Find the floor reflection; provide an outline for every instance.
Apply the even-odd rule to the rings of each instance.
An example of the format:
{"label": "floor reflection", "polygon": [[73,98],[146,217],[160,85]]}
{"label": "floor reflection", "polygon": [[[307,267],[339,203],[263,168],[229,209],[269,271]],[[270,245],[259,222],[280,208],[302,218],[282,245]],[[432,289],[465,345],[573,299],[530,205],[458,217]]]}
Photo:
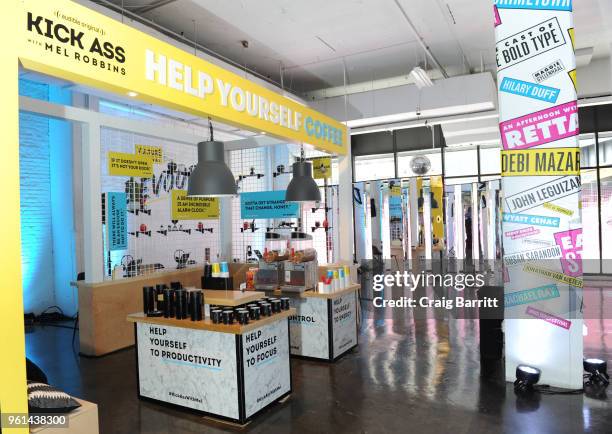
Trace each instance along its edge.
{"label": "floor reflection", "polygon": [[[479,347],[479,319],[450,319],[429,310],[373,309],[370,301],[363,300],[359,347],[334,364],[292,359],[294,394],[287,402],[264,413],[243,431],[257,433],[392,433],[401,432],[436,433],[491,433],[528,432],[541,433],[612,432],[612,404],[606,399],[581,396],[540,396],[529,400],[517,399],[511,385],[504,381],[502,362],[493,361],[481,366]],[[38,327],[26,337],[28,355],[46,371],[51,383],[75,395],[99,403],[101,433],[214,433],[235,431],[229,427],[211,423],[196,415],[141,402],[136,398],[135,350],[130,349],[97,359],[77,357],[71,345],[72,330],[58,327]],[[585,338],[585,351],[609,356],[611,323],[607,320],[587,320],[589,333]],[[598,306],[609,301],[604,292],[593,291],[593,300],[585,298],[585,303]],[[403,289],[393,288],[392,296],[401,294]]]}

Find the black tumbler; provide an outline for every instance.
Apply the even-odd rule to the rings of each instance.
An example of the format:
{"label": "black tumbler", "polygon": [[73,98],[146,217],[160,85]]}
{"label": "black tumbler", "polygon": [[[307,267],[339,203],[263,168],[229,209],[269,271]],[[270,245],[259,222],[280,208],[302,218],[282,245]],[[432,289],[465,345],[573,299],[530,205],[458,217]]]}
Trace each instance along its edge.
{"label": "black tumbler", "polygon": [[262,308],[261,312],[262,316],[271,316],[272,314],[272,305],[269,303],[263,303],[261,307]]}
{"label": "black tumbler", "polygon": [[186,291],[182,289],[177,289],[179,290],[175,290],[175,309],[176,319],[187,319],[187,295]]}
{"label": "black tumbler", "polygon": [[244,310],[240,310],[239,312],[238,310],[238,319],[239,323],[244,325],[249,323],[249,315],[248,311]]}
{"label": "black tumbler", "polygon": [[176,316],[176,291],[169,288],[164,289],[168,291],[167,296],[168,297],[166,300],[168,313],[170,318],[175,318]]}
{"label": "black tumbler", "polygon": [[281,301],[281,306],[282,310],[289,310],[290,308],[290,300],[288,297],[284,297],[280,299]]}
{"label": "black tumbler", "polygon": [[276,299],[271,302],[272,308],[272,312],[275,313],[280,313],[281,311],[281,301],[277,299]]}
{"label": "black tumbler", "polygon": [[234,316],[234,312],[232,311],[224,310],[222,314],[223,320],[223,324],[230,325],[228,324],[233,324]]}
{"label": "black tumbler", "polygon": [[155,310],[155,289],[151,286],[144,286],[143,289],[143,311],[145,315],[154,310]]}
{"label": "black tumbler", "polygon": [[217,309],[210,311],[212,322],[215,324],[222,322],[222,310]]}
{"label": "black tumbler", "polygon": [[172,303],[171,296],[172,291],[168,288],[164,288],[163,291],[163,299],[162,310],[165,318],[168,318],[172,316],[170,314],[173,307]]}
{"label": "black tumbler", "polygon": [[202,308],[202,295],[201,291],[189,291],[189,298],[190,300],[189,305],[190,317],[191,321],[202,321],[203,317]]}
{"label": "black tumbler", "polygon": [[249,309],[250,319],[253,320],[259,320],[260,318],[260,307],[258,306],[250,306]]}
{"label": "black tumbler", "polygon": [[212,265],[207,263],[205,264],[204,265],[204,273],[203,275],[204,279],[207,279],[212,277]]}

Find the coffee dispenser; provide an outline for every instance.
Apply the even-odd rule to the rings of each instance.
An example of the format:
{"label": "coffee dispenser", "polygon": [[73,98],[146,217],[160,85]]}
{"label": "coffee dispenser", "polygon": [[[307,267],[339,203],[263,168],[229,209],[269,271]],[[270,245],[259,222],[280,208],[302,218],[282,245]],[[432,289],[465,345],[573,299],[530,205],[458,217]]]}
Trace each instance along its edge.
{"label": "coffee dispenser", "polygon": [[263,256],[259,261],[259,268],[254,277],[254,285],[257,290],[274,290],[279,288],[283,282],[285,260],[289,258],[287,247],[287,240],[277,233],[268,231],[265,235],[265,247]]}
{"label": "coffee dispenser", "polygon": [[301,232],[292,232],[289,247],[290,251],[289,258],[284,265],[283,283],[280,288],[284,291],[293,292],[302,292],[315,287],[318,280],[318,270],[317,253],[313,246],[313,239],[311,235]]}

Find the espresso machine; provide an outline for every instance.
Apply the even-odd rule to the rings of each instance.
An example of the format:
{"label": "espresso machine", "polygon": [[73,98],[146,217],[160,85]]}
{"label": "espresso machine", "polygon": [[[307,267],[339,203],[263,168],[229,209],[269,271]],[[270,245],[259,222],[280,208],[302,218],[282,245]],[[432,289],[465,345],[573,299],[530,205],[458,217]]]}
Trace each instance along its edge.
{"label": "espresso machine", "polygon": [[292,292],[302,292],[316,287],[318,280],[318,270],[317,253],[313,246],[313,240],[312,235],[301,232],[292,232],[289,244],[289,259],[285,261],[283,280],[281,286],[281,291]]}
{"label": "espresso machine", "polygon": [[256,290],[275,290],[279,288],[283,281],[285,260],[289,257],[287,249],[287,240],[277,233],[269,231],[265,235],[265,247],[263,255],[259,261],[258,270],[254,277],[254,285]]}

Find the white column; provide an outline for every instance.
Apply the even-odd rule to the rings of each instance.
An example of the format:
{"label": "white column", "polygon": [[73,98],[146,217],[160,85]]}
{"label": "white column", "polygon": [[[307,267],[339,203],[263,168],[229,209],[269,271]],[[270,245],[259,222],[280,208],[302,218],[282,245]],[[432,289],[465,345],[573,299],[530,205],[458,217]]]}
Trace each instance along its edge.
{"label": "white column", "polygon": [[354,243],[353,215],[352,164],[350,138],[350,134],[347,146],[347,154],[338,158],[339,162],[339,196],[338,200],[339,208],[339,230],[337,231],[339,239],[339,251],[337,256],[340,261],[352,263],[354,257],[353,253]]}
{"label": "white column", "polygon": [[[517,364],[525,364],[541,369],[540,384],[576,389],[583,386],[582,358],[583,354],[582,332],[583,320],[579,309],[582,297],[582,236],[579,169],[578,164],[569,164],[561,168],[553,165],[536,165],[531,163],[562,157],[566,162],[579,160],[577,95],[574,81],[576,67],[573,30],[572,1],[546,2],[503,2],[495,1],[495,25],[498,72],[500,129],[502,141],[502,170],[503,212],[508,217],[502,224],[504,256],[520,257],[522,253],[542,246],[556,248],[557,252],[551,259],[517,265],[508,260],[508,282],[503,286],[507,301],[504,312],[506,380],[513,381]],[[556,224],[544,225],[538,221],[539,216],[555,218]],[[544,300],[537,290],[543,287],[554,295]],[[559,126],[548,130],[547,125]]]}
{"label": "white column", "polygon": [[461,271],[463,268],[463,262],[465,258],[465,224],[462,191],[462,186],[459,184],[454,186],[454,211],[455,247],[456,245],[455,253],[457,264],[457,271]]}
{"label": "white column", "polygon": [[419,193],[417,187],[417,178],[413,177],[409,179],[409,192],[408,197],[409,203],[410,219],[411,225],[410,229],[411,233],[411,238],[412,246],[418,246],[420,241],[419,240],[419,212],[418,201]]}
{"label": "white column", "polygon": [[102,225],[101,184],[100,131],[100,124],[93,122],[86,124],[82,124],[82,174],[83,208],[84,261],[85,277],[86,282],[103,282],[104,259]]}
{"label": "white column", "polygon": [[402,207],[404,235],[403,240],[404,255],[404,259],[409,262],[409,269],[412,269],[412,231],[411,227],[414,223],[412,220],[412,214],[411,209],[409,187],[402,187]]}
{"label": "white column", "polygon": [[480,229],[479,231],[480,223],[479,198],[478,183],[472,183],[471,196],[471,208],[472,230],[472,259],[474,260],[474,264],[477,266],[480,259]]}
{"label": "white column", "polygon": [[432,261],[433,257],[432,250],[433,245],[432,236],[433,228],[431,214],[431,191],[430,180],[426,180],[424,179],[422,183],[423,197],[423,222],[425,253],[425,266],[427,270],[432,270]]}

